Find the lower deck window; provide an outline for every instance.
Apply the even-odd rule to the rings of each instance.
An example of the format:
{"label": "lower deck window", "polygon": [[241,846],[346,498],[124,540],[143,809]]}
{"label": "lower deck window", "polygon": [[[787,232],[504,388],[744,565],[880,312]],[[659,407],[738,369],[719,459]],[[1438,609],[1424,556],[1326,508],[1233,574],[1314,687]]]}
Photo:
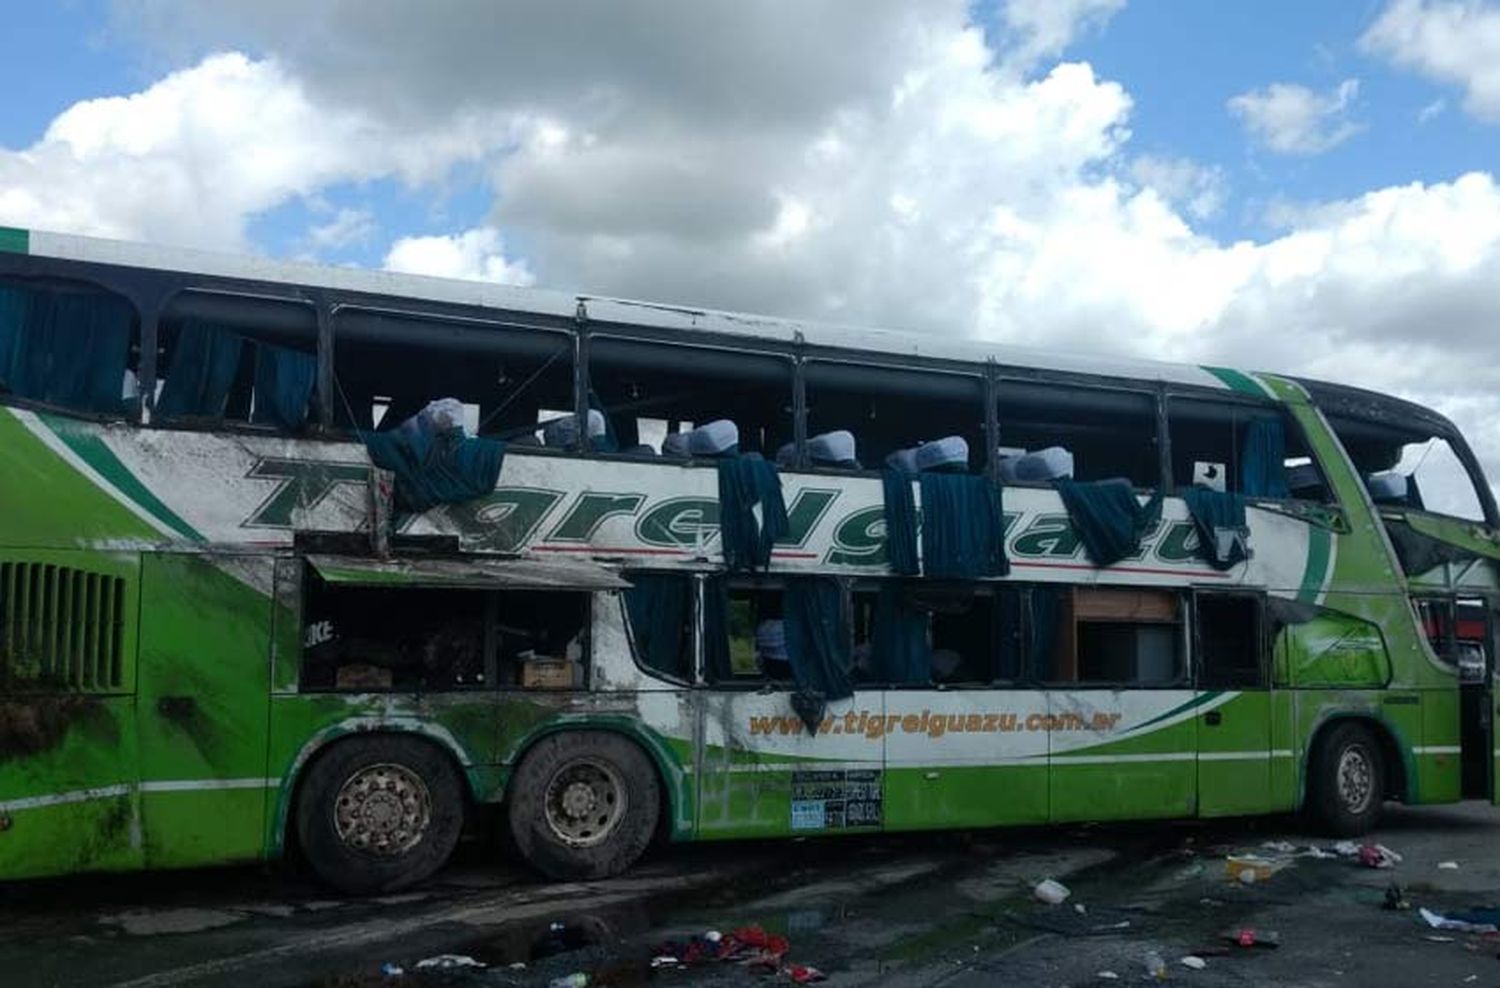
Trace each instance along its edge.
{"label": "lower deck window", "polygon": [[[1056,592],[1055,629],[1048,651],[1040,656],[1044,677],[1060,682],[1137,685],[1171,685],[1184,679],[1183,632],[1180,601],[1176,595],[1167,591],[1098,589],[1076,587]],[[1049,591],[1033,591],[1034,598]],[[1039,610],[1033,605],[1034,621]]]}
{"label": "lower deck window", "polygon": [[304,610],[304,640],[301,687],[304,691],[397,692],[445,692],[501,687],[526,688],[575,688],[583,686],[587,639],[588,595],[580,592],[403,588],[337,585],[311,578]]}

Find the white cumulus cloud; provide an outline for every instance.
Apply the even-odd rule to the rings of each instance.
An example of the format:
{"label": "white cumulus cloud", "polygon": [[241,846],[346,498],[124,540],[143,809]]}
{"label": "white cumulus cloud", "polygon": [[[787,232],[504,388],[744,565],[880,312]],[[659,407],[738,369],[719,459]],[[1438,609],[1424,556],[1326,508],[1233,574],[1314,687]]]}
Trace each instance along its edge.
{"label": "white cumulus cloud", "polygon": [[1347,111],[1358,93],[1358,80],[1348,78],[1328,93],[1319,93],[1305,86],[1280,82],[1234,96],[1227,103],[1229,110],[1240,119],[1251,136],[1273,152],[1298,155],[1315,155],[1331,149],[1359,132],[1360,126],[1347,118]]}
{"label": "white cumulus cloud", "polygon": [[386,255],[383,265],[389,270],[406,273],[489,281],[516,286],[530,286],[535,280],[523,261],[513,261],[506,258],[499,232],[490,228],[476,228],[452,235],[417,236],[398,239]]}
{"label": "white cumulus cloud", "polygon": [[1475,117],[1490,122],[1500,122],[1500,5],[1482,0],[1393,0],[1359,40],[1363,51],[1387,58],[1391,63],[1438,82],[1456,85],[1464,90],[1464,108]]}

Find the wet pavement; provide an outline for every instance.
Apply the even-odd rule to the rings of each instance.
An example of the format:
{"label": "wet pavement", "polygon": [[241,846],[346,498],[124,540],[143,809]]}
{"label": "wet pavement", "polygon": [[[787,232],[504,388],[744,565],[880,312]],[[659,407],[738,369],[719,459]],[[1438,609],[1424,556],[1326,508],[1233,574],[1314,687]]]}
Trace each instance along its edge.
{"label": "wet pavement", "polygon": [[[1500,937],[1431,930],[1414,907],[1448,910],[1500,905],[1500,810],[1469,803],[1449,808],[1392,809],[1380,831],[1367,839],[1397,850],[1404,858],[1393,870],[1372,870],[1349,858],[1291,857],[1274,875],[1247,885],[1228,878],[1224,858],[1234,852],[1284,857],[1266,843],[1332,846],[1290,819],[990,831],[668,848],[619,879],[589,883],[548,883],[490,862],[494,852],[473,846],[435,882],[412,893],[364,900],[335,897],[295,872],[251,870],[89,878],[0,888],[0,985],[186,985],[282,986],[543,986],[577,972],[592,985],[723,986],[790,984],[789,964],[814,965],[835,985],[1101,985],[1149,982],[1147,956],[1158,955],[1170,982],[1197,985],[1500,985]],[[790,944],[779,971],[730,962],[652,969],[664,943],[755,925]],[[1043,905],[1031,890],[1046,877],[1063,882],[1071,893],[1061,905]],[[1280,940],[1275,948],[1233,946],[1224,936],[1248,929]],[[1399,882],[1413,910],[1382,909],[1390,882]],[[446,953],[480,966],[419,968],[420,961]],[[1203,959],[1202,970],[1181,964],[1188,955]]]}

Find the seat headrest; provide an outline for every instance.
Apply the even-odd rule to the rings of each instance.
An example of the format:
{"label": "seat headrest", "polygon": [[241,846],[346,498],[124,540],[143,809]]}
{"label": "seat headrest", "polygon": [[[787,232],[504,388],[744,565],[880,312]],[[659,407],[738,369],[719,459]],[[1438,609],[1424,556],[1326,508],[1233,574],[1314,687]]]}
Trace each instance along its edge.
{"label": "seat headrest", "polygon": [[1406,503],[1409,491],[1407,475],[1395,471],[1386,471],[1366,476],[1366,482],[1371,498],[1377,502],[1385,502]]}
{"label": "seat headrest", "polygon": [[1321,488],[1323,483],[1316,466],[1307,462],[1286,469],[1286,481],[1289,491],[1308,491]]}
{"label": "seat headrest", "polygon": [[899,449],[889,454],[885,460],[886,466],[905,473],[914,474],[918,472],[916,457],[916,446],[911,448]]}
{"label": "seat headrest", "polygon": [[1074,466],[1073,456],[1066,448],[1054,446],[1016,456],[1002,458],[997,465],[997,475],[1002,483],[1037,483],[1072,477]]}
{"label": "seat headrest", "polygon": [[929,470],[943,468],[968,469],[968,442],[962,436],[948,436],[922,444],[916,449],[915,460],[918,470]]}
{"label": "seat headrest", "polygon": [[661,452],[664,457],[669,457],[686,459],[691,455],[689,445],[689,433],[669,433],[662,439]]}
{"label": "seat headrest", "polygon": [[846,430],[836,430],[809,438],[807,444],[809,457],[812,462],[819,465],[829,465],[852,469],[860,469],[856,454],[856,441],[854,435]]}
{"label": "seat headrest", "polygon": [[795,442],[788,442],[779,447],[775,456],[775,462],[778,466],[785,467],[790,467],[795,464],[796,454]]}
{"label": "seat headrest", "polygon": [[[576,415],[567,415],[547,422],[543,429],[545,444],[549,447],[563,448],[577,445],[579,438]],[[587,413],[588,433],[591,439],[606,436],[607,430],[604,415],[600,410],[590,408]]]}
{"label": "seat headrest", "polygon": [[689,451],[694,456],[716,456],[733,455],[738,452],[738,428],[732,420],[721,419],[709,422],[694,429],[689,434]]}
{"label": "seat headrest", "polygon": [[787,661],[788,657],[784,622],[780,619],[767,619],[760,622],[756,629],[755,638],[755,647],[757,655],[762,659]]}

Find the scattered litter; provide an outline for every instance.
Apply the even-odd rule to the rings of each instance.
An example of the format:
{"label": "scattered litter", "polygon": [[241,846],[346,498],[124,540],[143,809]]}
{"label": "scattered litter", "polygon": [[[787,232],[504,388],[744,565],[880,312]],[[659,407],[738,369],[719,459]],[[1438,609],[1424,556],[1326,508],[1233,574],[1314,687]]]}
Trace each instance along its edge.
{"label": "scattered litter", "polygon": [[1410,910],[1411,905],[1400,885],[1393,882],[1387,888],[1382,908],[1389,911],[1403,911]]}
{"label": "scattered litter", "polygon": [[1158,952],[1153,950],[1147,952],[1143,959],[1147,976],[1163,981],[1167,976],[1167,970],[1166,963]]}
{"label": "scattered litter", "polygon": [[1201,957],[1194,955],[1189,955],[1181,958],[1180,963],[1185,967],[1195,970],[1202,970],[1206,968],[1207,962]]}
{"label": "scattered litter", "polygon": [[1333,848],[1334,853],[1341,857],[1353,858],[1359,856],[1360,852],[1360,845],[1353,841],[1345,840],[1335,844]]}
{"label": "scattered litter", "polygon": [[554,979],[549,984],[549,988],[586,988],[589,982],[588,974],[582,972],[576,972],[572,974]]}
{"label": "scattered litter", "polygon": [[433,969],[446,970],[462,968],[485,968],[486,964],[466,955],[448,954],[443,954],[418,961],[414,968],[419,969]]}
{"label": "scattered litter", "polygon": [[1282,841],[1268,841],[1263,843],[1262,847],[1275,853],[1287,855],[1293,854],[1297,852],[1298,848],[1290,842]]}
{"label": "scattered litter", "polygon": [[784,971],[795,984],[805,984],[824,981],[827,977],[816,968],[806,965],[791,965]]}
{"label": "scattered litter", "polygon": [[1377,844],[1367,844],[1360,847],[1358,853],[1359,862],[1366,867],[1378,869],[1387,869],[1392,868],[1403,860],[1402,856],[1383,845]]}
{"label": "scattered litter", "polygon": [[549,932],[556,933],[563,932],[566,928],[564,923],[556,921],[549,924]]}
{"label": "scattered litter", "polygon": [[1284,867],[1288,863],[1256,855],[1229,855],[1225,861],[1226,872],[1230,879],[1245,884],[1251,884],[1269,879],[1274,873]]}
{"label": "scattered litter", "polygon": [[1102,980],[1111,980],[1109,981],[1119,980],[1119,974],[1111,970],[1102,970],[1097,973],[1096,977]]}
{"label": "scattered litter", "polygon": [[703,939],[712,943],[719,943],[722,939],[723,935],[720,931],[714,930],[708,930],[703,935]]}
{"label": "scattered litter", "polygon": [[786,936],[766,933],[758,924],[740,928],[726,934],[711,930],[687,940],[662,943],[657,947],[650,963],[653,969],[686,967],[704,963],[732,962],[782,973],[796,981],[799,976],[804,979],[798,983],[822,980],[823,975],[807,965],[783,966],[783,961],[791,946]]}
{"label": "scattered litter", "polygon": [[510,964],[509,967],[512,970],[524,970],[527,966],[526,962],[521,961],[517,961]]}
{"label": "scattered litter", "polygon": [[1438,943],[1451,943],[1455,942],[1456,938],[1450,936],[1436,935],[1427,935],[1422,938],[1427,942]]}
{"label": "scattered litter", "polygon": [[1450,916],[1445,916],[1423,907],[1419,909],[1420,916],[1431,928],[1470,933],[1486,934],[1500,932],[1500,927],[1495,920],[1500,920],[1500,915],[1491,910],[1482,910],[1466,913],[1457,913]]}
{"label": "scattered litter", "polygon": [[1250,927],[1233,929],[1222,934],[1222,939],[1233,945],[1243,948],[1256,948],[1275,949],[1280,946],[1279,934],[1272,931],[1261,931]]}
{"label": "scattered litter", "polygon": [[389,977],[400,977],[405,973],[403,968],[397,964],[388,962],[382,966],[381,971],[382,975]]}
{"label": "scattered litter", "polygon": [[678,958],[670,955],[660,955],[652,958],[650,964],[651,968],[656,969],[679,966],[680,962]]}
{"label": "scattered litter", "polygon": [[1067,899],[1071,893],[1067,887],[1052,879],[1047,879],[1037,884],[1034,888],[1034,895],[1038,900],[1051,905],[1058,905]]}
{"label": "scattered litter", "polygon": [[1081,915],[1085,915],[1087,912],[1086,906],[1081,903],[1075,903],[1074,908],[1075,912]]}
{"label": "scattered litter", "polygon": [[1128,929],[1131,925],[1130,920],[1123,920],[1115,923],[1095,926],[1090,929],[1095,932],[1101,932]]}
{"label": "scattered litter", "polygon": [[1438,863],[1437,868],[1441,870],[1459,870],[1459,864],[1455,861],[1445,861]]}
{"label": "scattered litter", "polygon": [[1470,983],[1478,980],[1478,975],[1470,975],[1464,979],[1464,983]]}

